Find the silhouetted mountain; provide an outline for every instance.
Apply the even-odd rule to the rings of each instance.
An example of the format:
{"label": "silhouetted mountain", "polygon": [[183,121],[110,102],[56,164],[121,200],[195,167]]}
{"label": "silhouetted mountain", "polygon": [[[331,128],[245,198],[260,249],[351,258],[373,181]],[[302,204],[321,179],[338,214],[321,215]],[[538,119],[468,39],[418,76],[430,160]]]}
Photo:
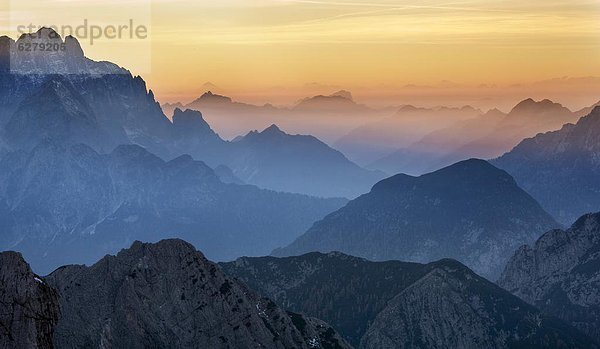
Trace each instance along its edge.
{"label": "silhouetted mountain", "polygon": [[165,240],[155,244],[134,243],[129,249],[123,250],[115,256],[106,256],[91,267],[77,265],[61,267],[44,279],[59,291],[62,315],[55,332],[55,344],[60,347],[164,348],[171,347],[194,348],[350,348],[331,327],[319,320],[283,311],[268,299],[261,297],[241,283],[225,276],[217,266],[209,261],[191,245],[181,240]]}
{"label": "silhouetted mountain", "polygon": [[498,276],[513,250],[524,243],[532,242],[544,232],[559,225],[529,195],[519,188],[510,175],[482,160],[473,159],[458,163],[438,171],[418,177],[400,174],[377,183],[369,193],[350,202],[344,207],[316,223],[303,235],[287,247],[273,251],[276,256],[296,255],[312,251],[340,251],[374,260],[396,259],[420,262],[428,262],[447,257],[458,259],[482,275],[489,277]]}
{"label": "silhouetted mountain", "polygon": [[280,191],[300,193],[305,193],[311,195],[329,197],[347,197],[352,198],[367,192],[373,184],[386,176],[381,172],[365,170],[347,159],[344,155],[328,146],[313,136],[303,135],[289,135],[279,129],[276,125],[272,125],[261,132],[253,131],[235,142],[236,153],[227,165],[233,169],[235,175],[247,183]]}
{"label": "silhouetted mountain", "polygon": [[[346,135],[338,139],[333,146],[348,155],[351,160],[367,165],[371,164],[376,160],[392,153],[397,149],[406,147],[417,141],[430,132],[448,127],[457,122],[479,117],[482,112],[469,106],[458,108],[439,107],[435,108],[420,108],[409,105],[400,108],[394,115],[381,119],[372,120],[352,130]],[[379,167],[372,166],[388,173],[397,173],[397,166],[392,164]]]}
{"label": "silhouetted mountain", "polygon": [[277,258],[270,257],[244,258],[221,265],[226,274],[234,276],[285,308],[325,319],[337,329],[350,343],[361,348],[519,348],[593,347],[592,342],[572,327],[540,314],[538,310],[477,275],[458,262],[446,259],[425,265],[395,261],[373,262],[335,252],[326,254],[312,253],[297,257]]}
{"label": "silhouetted mountain", "polygon": [[465,121],[460,121],[448,127],[433,132],[425,136],[419,141],[397,151],[376,161],[367,167],[376,168],[391,173],[400,172],[418,175],[426,172],[435,170],[451,163],[473,157],[482,158],[495,158],[510,150],[525,138],[534,136],[539,133],[558,129],[565,123],[577,120],[579,112],[573,112],[559,104],[546,99],[538,102],[531,99],[527,99],[517,104],[507,115],[497,110],[492,110],[484,115]]}
{"label": "silhouetted mountain", "polygon": [[418,175],[439,169],[461,160],[472,158],[490,158],[497,154],[498,150],[496,145],[477,147],[466,146],[469,142],[493,131],[507,115],[496,109],[493,109],[480,116],[470,119],[459,121],[448,127],[434,131],[426,135],[418,141],[405,148],[400,149],[374,162],[367,167],[380,169],[390,173],[396,173],[400,172],[414,175]]}
{"label": "silhouetted mountain", "polygon": [[358,104],[354,101],[350,92],[342,90],[327,96],[323,95],[319,95],[303,99],[293,108],[294,111],[309,112],[316,112],[333,111],[337,113],[351,112],[356,113],[367,113],[372,110],[366,106]]}
{"label": "silhouetted mountain", "polygon": [[177,103],[165,103],[161,105],[161,108],[166,116],[172,119],[175,109],[185,109],[183,104],[179,102],[175,102]]}
{"label": "silhouetted mountain", "polygon": [[531,246],[523,246],[516,252],[508,264],[498,283],[503,287],[528,302],[538,307],[545,313],[562,319],[600,342],[600,213],[584,215],[568,230],[552,230],[542,236]]}
{"label": "silhouetted mountain", "polygon": [[23,349],[44,348],[53,349],[54,329],[58,321],[60,311],[57,292],[49,286],[38,276],[32,272],[29,266],[18,252],[1,252],[0,257],[0,348],[18,348]]}
{"label": "silhouetted mountain", "polygon": [[156,241],[166,237],[181,237],[208,251],[211,258],[219,260],[230,259],[243,255],[264,255],[276,247],[290,242],[308,228],[311,223],[343,205],[346,201],[336,199],[324,200],[301,195],[277,193],[246,185],[224,184],[207,165],[184,155],[167,163],[139,146],[128,145],[119,147],[107,155],[101,155],[85,145],[66,146],[60,143],[42,142],[29,153],[15,151],[4,158],[0,167],[0,223],[3,233],[0,239],[0,249],[16,249],[22,251],[38,272],[46,272],[59,265],[67,263],[89,263],[108,253],[112,253],[136,240]]}
{"label": "silhouetted mountain", "polygon": [[575,125],[567,124],[560,130],[543,134],[524,140],[510,152],[493,161],[494,164],[510,173],[524,189],[540,202],[542,206],[562,223],[569,224],[583,214],[600,210],[600,183],[598,179],[600,175],[600,162],[598,158],[600,147],[600,107],[596,107],[589,115],[580,119]]}

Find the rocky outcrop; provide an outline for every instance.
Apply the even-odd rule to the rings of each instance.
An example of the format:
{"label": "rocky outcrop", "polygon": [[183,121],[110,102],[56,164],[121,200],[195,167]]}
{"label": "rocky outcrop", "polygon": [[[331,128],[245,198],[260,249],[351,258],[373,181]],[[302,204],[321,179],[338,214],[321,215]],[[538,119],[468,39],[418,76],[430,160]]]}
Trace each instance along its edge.
{"label": "rocky outcrop", "polygon": [[350,348],[334,330],[324,322],[293,313],[286,313],[271,301],[258,295],[244,285],[224,275],[218,266],[209,261],[191,245],[181,240],[165,240],[155,244],[134,243],[129,249],[123,250],[115,256],[107,256],[92,266],[68,266],[60,268],[45,279],[60,292],[63,316],[56,329],[55,339],[57,347],[120,348],[164,348],[168,347],[199,348]]}
{"label": "rocky outcrop", "polygon": [[258,292],[268,297],[286,309],[304,313],[324,320],[331,324],[354,346],[358,346],[368,326],[392,298],[427,272],[423,265],[397,261],[373,262],[336,252],[325,254],[314,252],[302,256],[281,258],[267,257],[243,257],[234,261],[220,264],[226,274],[236,277]]}
{"label": "rocky outcrop", "polygon": [[32,272],[29,266],[18,252],[2,252],[0,256],[0,348],[45,349],[53,348],[54,329],[59,317],[59,302],[57,292],[38,276]]}
{"label": "rocky outcrop", "polygon": [[331,324],[355,347],[366,348],[594,348],[593,342],[568,324],[543,315],[535,308],[494,284],[480,277],[459,262],[446,259],[427,264],[406,263],[397,261],[373,262],[335,252],[326,254],[312,253],[296,257],[277,258],[271,257],[241,258],[233,262],[221,263],[224,272],[242,280],[254,289],[272,299],[282,307],[320,318]]}
{"label": "rocky outcrop", "polygon": [[546,233],[532,246],[523,246],[515,253],[498,282],[503,287],[546,313],[562,319],[600,342],[600,213],[582,216],[569,230],[553,230]]}
{"label": "rocky outcrop", "polygon": [[532,242],[544,232],[559,225],[540,206],[534,199],[518,187],[510,175],[482,160],[471,159],[419,177],[400,174],[377,183],[369,193],[350,202],[344,207],[321,220],[289,246],[275,251],[276,256],[298,255],[312,251],[339,251],[373,260],[384,260],[395,259],[425,263],[448,257],[459,260],[482,275],[494,279],[499,276],[506,262],[518,246]]}
{"label": "rocky outcrop", "polygon": [[380,312],[361,341],[361,348],[376,349],[427,348],[596,348],[595,343],[565,324],[541,314],[538,310],[476,275],[460,264],[442,261],[425,276],[392,299],[384,310]]}

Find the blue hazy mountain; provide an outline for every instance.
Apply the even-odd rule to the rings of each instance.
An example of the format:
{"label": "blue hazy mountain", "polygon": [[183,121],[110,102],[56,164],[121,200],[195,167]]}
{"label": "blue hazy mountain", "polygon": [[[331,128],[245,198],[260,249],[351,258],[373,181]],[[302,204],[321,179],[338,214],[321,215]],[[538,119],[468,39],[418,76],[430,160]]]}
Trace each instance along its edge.
{"label": "blue hazy mountain", "polygon": [[0,241],[0,250],[13,249],[23,252],[37,272],[48,272],[62,263],[88,263],[126,246],[135,240],[156,241],[166,237],[184,238],[207,251],[207,255],[217,260],[231,259],[241,255],[260,255],[268,253],[274,248],[290,242],[309,227],[311,223],[343,205],[346,201],[338,199],[319,199],[297,194],[276,193],[252,186],[223,183],[209,166],[186,155],[167,162],[137,145],[121,145],[111,153],[103,155],[83,144],[67,145],[54,141],[39,143],[31,152],[12,152],[3,158],[0,169],[0,226],[3,232]]}
{"label": "blue hazy mountain", "polygon": [[272,299],[283,308],[324,319],[356,348],[545,348],[569,347],[594,348],[593,342],[574,328],[541,313],[537,309],[477,275],[457,261],[446,259],[426,264],[409,263],[397,261],[373,262],[335,252],[326,254],[312,253],[296,257],[277,258],[271,257],[241,258],[233,262],[219,264],[224,272],[246,283],[253,289]]}
{"label": "blue hazy mountain", "polygon": [[483,276],[494,278],[498,276],[513,251],[522,244],[532,242],[544,232],[559,226],[550,215],[544,211],[536,201],[519,187],[510,175],[482,160],[471,159],[450,166],[435,172],[417,177],[400,174],[376,183],[371,192],[351,201],[344,207],[316,223],[303,235],[287,247],[274,251],[275,256],[297,255],[313,251],[339,251],[373,260],[397,259],[406,261],[427,262],[444,258],[453,258],[462,262]]}
{"label": "blue hazy mountain", "polygon": [[456,122],[449,126],[430,133],[419,140],[388,155],[374,162],[368,168],[376,168],[391,173],[401,172],[418,175],[439,169],[452,163],[473,157],[487,159],[496,158],[513,148],[525,138],[534,136],[538,133],[552,131],[560,128],[566,123],[575,122],[583,111],[573,112],[560,104],[547,100],[535,101],[530,98],[520,102],[506,114],[494,109],[489,111],[485,114],[466,120]]}
{"label": "blue hazy mountain", "polygon": [[600,162],[599,158],[600,150],[600,107],[595,107],[589,115],[583,117],[575,124],[566,124],[560,130],[537,135],[532,138],[525,139],[512,150],[499,158],[491,162],[509,172],[524,189],[540,202],[540,204],[558,220],[564,224],[570,224],[583,214],[600,211]]}
{"label": "blue hazy mountain", "polygon": [[252,131],[230,142],[222,140],[203,118],[201,113],[196,111],[175,109],[173,116],[173,124],[176,130],[173,145],[175,153],[188,153],[197,159],[201,159],[213,167],[224,165],[231,169],[234,176],[246,183],[278,191],[297,193],[326,197],[355,197],[370,190],[373,184],[385,177],[382,172],[366,170],[348,160],[344,155],[312,136],[306,135],[290,135],[273,125],[260,132]]}
{"label": "blue hazy mountain", "polygon": [[[351,162],[341,154],[313,137],[288,136],[279,138],[275,145],[268,139],[256,139],[252,142],[227,142],[220,138],[197,111],[175,109],[172,122],[165,116],[151,91],[147,91],[145,82],[139,77],[134,77],[126,70],[108,62],[96,62],[85,57],[76,39],[68,37],[63,40],[51,29],[41,29],[37,34],[23,35],[15,42],[5,36],[0,39],[0,49],[10,58],[8,68],[0,72],[0,123],[3,142],[0,143],[0,150],[30,150],[41,140],[58,139],[84,143],[104,154],[122,144],[136,144],[167,160],[188,154],[214,168],[223,165],[230,168],[241,181],[268,189],[329,197],[355,197],[369,190],[372,185],[384,177],[382,173],[363,169]],[[49,42],[66,44],[66,51],[26,54],[14,48],[28,42]],[[309,172],[316,174],[307,179]]]}
{"label": "blue hazy mountain", "polygon": [[519,248],[509,262],[498,283],[503,287],[519,297],[542,310],[545,314],[559,318],[571,324],[600,343],[600,213],[583,215],[568,230],[553,230],[546,233],[533,244]]}

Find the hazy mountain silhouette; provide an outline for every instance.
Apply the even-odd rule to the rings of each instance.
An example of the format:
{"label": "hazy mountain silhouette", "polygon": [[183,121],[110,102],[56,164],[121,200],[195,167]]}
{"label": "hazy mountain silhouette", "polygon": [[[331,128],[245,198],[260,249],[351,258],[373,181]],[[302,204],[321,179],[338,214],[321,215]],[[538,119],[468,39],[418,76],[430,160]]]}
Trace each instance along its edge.
{"label": "hazy mountain silhouette", "polygon": [[[140,77],[134,78],[126,71],[108,63],[95,62],[85,58],[79,47],[73,59],[62,55],[40,58],[36,65],[57,67],[65,74],[32,74],[22,75],[9,72],[0,75],[0,79],[6,83],[8,92],[0,91],[0,100],[6,103],[2,116],[5,124],[3,142],[0,146],[2,152],[23,150],[28,152],[40,142],[48,140],[71,144],[84,143],[101,153],[109,152],[121,144],[138,144],[164,159],[172,159],[184,154],[190,154],[196,159],[204,161],[212,167],[225,166],[231,168],[233,176],[248,184],[258,184],[267,189],[332,197],[354,197],[368,191],[372,185],[382,178],[382,174],[360,168],[335,151],[313,137],[280,137],[274,145],[269,139],[258,138],[251,142],[225,142],[208,124],[201,113],[175,108],[172,124],[165,116]],[[197,100],[203,103],[241,105],[224,96],[207,93]],[[50,31],[44,29],[36,40],[62,40]],[[80,60],[75,73],[69,70],[71,65],[62,66],[67,59]],[[96,74],[107,66],[111,70]],[[34,68],[35,72],[45,72],[42,68]],[[76,39],[69,39],[76,45]],[[119,72],[112,75],[112,69]],[[13,90],[21,91],[16,95]]]}
{"label": "hazy mountain silhouette", "polygon": [[193,101],[182,106],[166,103],[162,105],[167,115],[171,115],[175,108],[186,109],[193,109],[202,112],[208,122],[226,139],[232,139],[240,134],[244,134],[250,129],[263,129],[272,124],[277,124],[282,128],[294,133],[307,134],[312,134],[330,143],[354,128],[366,122],[379,119],[392,113],[386,109],[378,110],[370,108],[355,101],[350,91],[340,90],[329,95],[319,95],[303,98],[293,105],[287,106],[274,106],[270,104],[258,105],[237,101],[232,98],[207,89],[205,93]]}
{"label": "hazy mountain silhouette", "polygon": [[384,180],[375,185],[371,192],[350,202],[344,207],[321,220],[289,246],[273,251],[276,256],[296,255],[312,251],[338,251],[375,260],[399,259],[408,261],[427,262],[448,257],[458,259],[485,277],[498,277],[513,250],[522,244],[531,242],[547,230],[559,226],[549,214],[545,212],[535,200],[518,187],[510,175],[482,160],[473,159],[458,163],[438,171],[418,177],[401,174]]}
{"label": "hazy mountain silhouette", "polygon": [[589,115],[582,118],[574,125],[570,124],[564,125],[560,130],[543,134],[524,140],[510,152],[492,162],[509,172],[523,188],[539,201],[542,206],[564,224],[569,224],[583,214],[600,210],[600,184],[598,180],[600,173],[600,163],[598,159],[598,154],[600,150],[600,107],[596,107]]}
{"label": "hazy mountain silhouette", "polygon": [[566,123],[575,121],[579,112],[573,112],[559,104],[548,100],[544,100],[537,102],[531,99],[527,99],[517,104],[507,115],[495,109],[475,119],[458,122],[448,127],[432,132],[416,142],[376,161],[367,167],[380,169],[389,173],[404,172],[418,175],[430,171],[436,170],[451,163],[473,157],[484,158],[495,158],[510,150],[525,138],[534,136],[539,133],[557,129]]}
{"label": "hazy mountain silhouette", "polygon": [[59,265],[67,263],[88,263],[108,253],[112,253],[136,240],[155,241],[167,237],[181,237],[206,250],[211,258],[224,261],[242,255],[263,255],[276,247],[290,242],[308,228],[311,223],[343,205],[345,201],[336,199],[324,200],[301,195],[277,193],[250,186],[223,183],[211,168],[187,155],[166,162],[137,145],[121,145],[108,155],[101,155],[85,145],[65,145],[54,142],[42,142],[30,152],[14,152],[4,157],[0,171],[0,191],[1,205],[0,226],[4,232],[0,240],[0,249],[16,249],[23,252],[37,272],[46,272]]}
{"label": "hazy mountain silhouette", "polygon": [[[421,108],[408,105],[400,108],[394,115],[381,119],[372,120],[356,128],[335,142],[334,146],[346,154],[353,160],[367,165],[380,158],[391,153],[399,148],[405,147],[417,141],[422,137],[431,132],[452,125],[457,122],[474,118],[480,116],[482,112],[469,106],[458,108],[439,107],[435,108]],[[395,168],[381,166],[377,168],[389,173],[398,173]]]}
{"label": "hazy mountain silhouette", "polygon": [[464,147],[472,140],[478,138],[483,134],[487,134],[493,131],[506,115],[497,109],[493,109],[478,117],[457,122],[449,127],[434,131],[426,135],[418,141],[405,148],[400,149],[372,163],[367,167],[380,169],[390,173],[401,172],[416,175],[433,171],[459,161],[470,158],[489,158],[490,151],[495,152],[494,146],[478,147]]}

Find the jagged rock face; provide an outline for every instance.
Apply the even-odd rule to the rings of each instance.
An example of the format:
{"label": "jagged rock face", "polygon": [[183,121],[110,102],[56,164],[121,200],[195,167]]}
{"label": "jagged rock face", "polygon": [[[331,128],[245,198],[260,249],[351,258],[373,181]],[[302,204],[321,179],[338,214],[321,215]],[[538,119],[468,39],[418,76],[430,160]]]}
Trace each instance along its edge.
{"label": "jagged rock face", "polygon": [[[50,29],[44,28],[33,34],[24,34],[15,42],[5,36],[0,39],[0,54],[5,57],[6,69],[0,69],[0,126],[12,121],[14,127],[8,132],[10,136],[18,125],[18,133],[32,133],[39,125],[40,120],[31,118],[34,114],[42,114],[46,116],[42,121],[53,122],[50,126],[67,128],[68,133],[46,135],[56,139],[77,137],[76,133],[81,130],[76,127],[79,121],[93,119],[97,130],[102,136],[88,138],[85,143],[100,151],[109,151],[121,144],[128,143],[140,144],[157,152],[164,151],[158,139],[167,139],[171,134],[170,122],[163,114],[151,91],[147,92],[145,82],[139,77],[134,77],[126,70],[108,62],[96,62],[85,57],[79,44],[75,38],[67,37],[63,40],[57,33]],[[21,45],[58,45],[66,49],[46,51],[33,50],[29,51],[16,49]],[[55,85],[58,80],[62,86],[53,89],[48,87]],[[9,144],[13,149],[19,148],[21,143]],[[88,133],[77,136],[85,140]],[[31,116],[24,119],[22,113]],[[58,104],[52,108],[52,102]],[[68,130],[69,126],[76,128]]]}
{"label": "jagged rock face", "polygon": [[600,107],[596,107],[589,115],[582,118],[575,125],[567,124],[560,130],[543,134],[524,140],[510,152],[491,162],[510,173],[523,188],[539,201],[542,206],[563,224],[570,224],[583,214],[600,211],[600,186],[597,179],[600,175],[600,113]]}
{"label": "jagged rock face", "polygon": [[275,256],[297,255],[311,251],[339,251],[374,260],[384,260],[395,259],[419,262],[428,262],[447,257],[456,258],[484,276],[495,279],[499,276],[506,262],[517,247],[534,240],[547,230],[558,226],[551,216],[543,210],[535,200],[517,186],[513,179],[506,173],[481,160],[467,160],[430,174],[417,177],[398,175],[382,181],[375,185],[370,193],[362,196],[320,221],[288,247],[273,251]]}
{"label": "jagged rock face", "polygon": [[5,133],[8,143],[19,149],[30,150],[41,142],[50,139],[59,139],[69,144],[85,143],[97,149],[109,151],[105,146],[106,133],[102,131],[93,111],[74,88],[70,82],[60,76],[56,76],[46,81],[42,87],[35,91],[33,95],[23,101],[6,126]]}
{"label": "jagged rock face", "polygon": [[569,230],[555,230],[547,232],[532,246],[524,246],[517,251],[507,265],[505,270],[498,282],[503,287],[528,302],[536,306],[546,313],[565,320],[600,343],[600,213],[582,216]]}
{"label": "jagged rock face", "polygon": [[458,264],[441,263],[425,276],[407,288],[390,301],[385,309],[380,312],[361,341],[361,348],[385,349],[390,348],[556,348],[591,348],[596,347],[592,341],[565,324],[544,316],[536,309],[497,287]]}
{"label": "jagged rock face", "polygon": [[46,273],[61,265],[69,263],[91,263],[108,253],[113,253],[137,240],[155,241],[168,237],[181,237],[209,252],[209,257],[219,260],[232,259],[242,255],[264,255],[276,247],[290,242],[308,228],[311,222],[342,206],[346,200],[312,198],[307,196],[272,192],[245,185],[224,184],[206,164],[185,156],[167,162],[136,145],[121,146],[105,156],[84,145],[67,146],[50,142],[42,142],[29,153],[21,152],[10,153],[0,163],[0,227],[4,233],[0,236],[0,249],[15,249],[22,251],[37,272]]}
{"label": "jagged rock face", "polygon": [[427,264],[406,263],[397,261],[373,262],[335,252],[326,254],[312,253],[296,257],[276,258],[272,257],[244,258],[220,264],[226,274],[236,277],[285,308],[321,318],[331,324],[353,345],[362,348],[523,348],[543,347],[586,348],[593,346],[591,341],[569,325],[549,319],[534,308],[492,283],[478,276],[459,262],[447,259]]}
{"label": "jagged rock face", "polygon": [[54,329],[59,317],[59,302],[57,292],[38,276],[32,272],[29,266],[18,252],[2,252],[0,256],[0,348],[46,349],[53,348],[53,341]]}
{"label": "jagged rock face", "polygon": [[162,348],[171,347],[196,348],[350,348],[331,327],[319,320],[307,318],[298,314],[288,314],[266,298],[262,298],[242,284],[225,276],[217,266],[206,259],[190,245],[180,240],[167,240],[154,244],[135,243],[115,256],[107,256],[91,267],[69,266],[58,269],[45,279],[60,291],[63,316],[56,329],[55,343],[57,347],[120,348]]}

